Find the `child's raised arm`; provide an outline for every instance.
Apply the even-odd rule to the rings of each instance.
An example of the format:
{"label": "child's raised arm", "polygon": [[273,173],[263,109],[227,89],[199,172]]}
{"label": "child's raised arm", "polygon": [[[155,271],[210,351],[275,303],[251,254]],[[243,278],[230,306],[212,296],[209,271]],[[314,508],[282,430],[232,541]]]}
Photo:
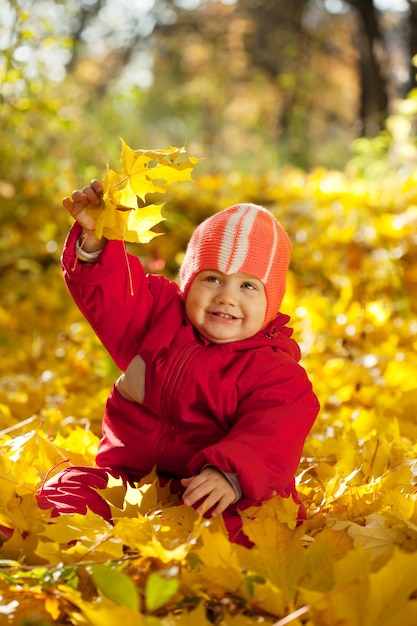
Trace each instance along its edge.
{"label": "child's raised arm", "polygon": [[87,253],[99,251],[104,247],[106,239],[98,239],[95,234],[95,224],[94,220],[87,212],[88,207],[97,207],[101,204],[103,192],[103,186],[100,180],[95,179],[91,181],[90,185],[85,187],[81,190],[76,190],[72,192],[71,198],[67,197],[63,198],[63,206],[83,228],[82,239],[82,248]]}

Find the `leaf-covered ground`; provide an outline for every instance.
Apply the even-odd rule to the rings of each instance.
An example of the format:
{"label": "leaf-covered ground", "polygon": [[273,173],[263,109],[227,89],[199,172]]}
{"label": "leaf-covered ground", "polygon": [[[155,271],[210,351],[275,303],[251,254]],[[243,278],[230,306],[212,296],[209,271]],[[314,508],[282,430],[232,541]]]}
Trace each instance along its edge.
{"label": "leaf-covered ground", "polygon": [[51,468],[64,468],[66,463],[92,464],[97,446],[103,405],[117,371],[66,294],[52,243],[50,256],[14,254],[15,248],[28,249],[32,229],[11,229],[3,234],[0,282],[0,524],[7,529],[0,551],[0,625],[115,624],[157,626],[251,625],[366,626],[414,626],[417,622],[417,513],[416,509],[417,369],[417,185],[413,175],[368,181],[322,170],[306,173],[290,169],[256,178],[203,176],[168,207],[167,234],[156,239],[144,258],[155,265],[180,261],[180,249],[194,219],[243,198],[263,204],[274,210],[294,239],[294,252],[284,310],[289,313],[308,369],[323,409],[307,442],[298,475],[299,488],[310,517],[299,529],[294,527],[294,509],[288,501],[272,501],[243,523],[255,546],[250,550],[229,543],[220,522],[206,523],[185,506],[178,506],[152,475],[126,494],[116,482],[104,494],[114,508],[114,527],[93,514],[52,519],[36,507],[35,495]]}

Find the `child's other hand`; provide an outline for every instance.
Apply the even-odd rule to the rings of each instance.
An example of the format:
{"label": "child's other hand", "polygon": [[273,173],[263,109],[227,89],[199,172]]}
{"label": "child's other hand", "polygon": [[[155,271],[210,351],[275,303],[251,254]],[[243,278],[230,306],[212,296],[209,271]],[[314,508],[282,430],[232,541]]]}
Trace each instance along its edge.
{"label": "child's other hand", "polygon": [[211,516],[215,517],[224,512],[227,507],[235,501],[235,492],[232,486],[220,471],[212,467],[204,468],[201,473],[190,478],[186,478],[181,481],[182,485],[186,487],[183,497],[184,503],[188,506],[192,506],[201,500],[201,502],[196,510],[198,514],[203,514],[215,506]]}
{"label": "child's other hand", "polygon": [[83,228],[83,234],[88,233],[88,245],[83,246],[86,251],[93,251],[100,248],[104,245],[96,238],[94,233],[95,227],[94,219],[87,213],[87,209],[92,208],[96,208],[100,206],[103,193],[103,186],[101,181],[95,179],[91,181],[90,185],[85,187],[81,190],[76,190],[72,192],[71,198],[67,197],[63,198],[63,206]]}

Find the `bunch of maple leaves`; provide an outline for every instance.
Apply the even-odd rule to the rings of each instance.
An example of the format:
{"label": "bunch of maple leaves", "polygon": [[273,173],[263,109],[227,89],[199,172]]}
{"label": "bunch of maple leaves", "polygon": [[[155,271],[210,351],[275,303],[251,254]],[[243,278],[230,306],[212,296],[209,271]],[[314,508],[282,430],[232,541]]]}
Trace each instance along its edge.
{"label": "bunch of maple leaves", "polygon": [[[220,520],[207,521],[172,499],[166,487],[161,488],[154,471],[135,488],[113,481],[103,493],[114,513],[114,526],[92,513],[54,518],[37,508],[35,494],[49,473],[71,464],[93,465],[97,447],[101,411],[116,370],[75,309],[70,307],[66,325],[60,316],[60,330],[52,324],[47,351],[33,342],[26,352],[18,350],[0,363],[0,538],[0,624],[104,626],[123,621],[126,626],[203,626],[207,624],[297,626],[414,626],[417,622],[417,528],[416,491],[417,311],[412,295],[417,288],[417,197],[415,176],[368,180],[320,169],[307,174],[290,167],[257,180],[235,175],[229,179],[207,176],[196,179],[190,190],[183,191],[178,204],[206,202],[221,209],[244,195],[273,209],[294,238],[294,251],[284,309],[291,314],[296,338],[302,346],[305,364],[322,405],[322,412],[306,442],[296,483],[310,515],[302,526],[295,527],[296,508],[289,500],[275,499],[244,515],[244,530],[255,545],[251,550],[230,543]],[[150,229],[162,220],[161,204],[173,182],[189,180],[197,159],[188,158],[185,150],[134,151],[122,143],[122,173],[106,171],[104,205],[95,216],[98,230],[110,238],[147,242],[156,234]],[[62,296],[63,290],[57,271],[51,290]],[[36,359],[42,370],[41,376],[31,376],[31,362]],[[0,307],[0,318],[13,329],[8,312]]]}

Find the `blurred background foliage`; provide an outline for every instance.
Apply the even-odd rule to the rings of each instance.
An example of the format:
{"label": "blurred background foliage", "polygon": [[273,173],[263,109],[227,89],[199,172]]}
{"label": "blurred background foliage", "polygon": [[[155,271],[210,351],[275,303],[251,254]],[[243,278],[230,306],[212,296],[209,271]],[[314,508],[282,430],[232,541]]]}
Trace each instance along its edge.
{"label": "blurred background foliage", "polygon": [[[417,48],[415,0],[291,0],[68,0],[0,0],[0,126],[0,405],[5,425],[27,418],[48,406],[58,406],[66,398],[66,412],[101,418],[103,377],[114,378],[113,367],[84,324],[67,294],[60,275],[59,256],[70,221],[61,206],[61,198],[95,177],[102,177],[107,162],[117,169],[121,135],[132,148],[162,148],[187,144],[190,155],[205,159],[196,169],[195,182],[178,188],[166,204],[164,234],[146,247],[131,247],[150,269],[175,278],[184,248],[194,226],[209,214],[236,201],[252,201],[269,207],[282,221],[295,243],[286,305],[324,404],[342,401],[319,375],[335,357],[357,363],[350,383],[345,386],[343,401],[358,394],[364,380],[378,386],[390,358],[403,360],[405,346],[416,348],[416,259],[416,129],[417,96],[413,60]],[[86,382],[90,381],[89,401],[83,404]],[[75,390],[79,394],[76,411],[71,403]],[[364,355],[384,351],[363,363]],[[98,390],[93,411],[91,389]]]}
{"label": "blurred background foliage", "polygon": [[[417,0],[0,0],[0,442],[4,491],[0,514],[15,528],[16,509],[24,511],[13,538],[2,545],[2,557],[33,563],[39,512],[32,492],[22,500],[20,475],[29,470],[36,490],[54,462],[42,442],[55,440],[69,458],[93,458],[105,401],[116,369],[68,295],[61,276],[59,258],[70,220],[61,205],[62,197],[105,173],[106,163],[118,169],[121,136],[133,148],[165,148],[187,144],[190,155],[204,159],[195,169],[194,182],[175,187],[164,209],[166,220],[157,228],[165,233],[145,246],[128,246],[149,268],[175,279],[186,243],[197,222],[236,201],[256,202],[271,209],[289,232],[294,247],[283,311],[287,312],[323,410],[306,443],[297,481],[310,515],[311,539],[338,521],[360,527],[375,558],[363,568],[356,558],[340,563],[351,544],[334,538],[327,553],[329,533],[318,546],[312,574],[293,584],[297,599],[303,586],[323,593],[321,601],[306,599],[318,615],[307,623],[336,624],[358,607],[357,624],[381,619],[387,624],[415,624],[415,591],[397,593],[410,561],[399,569],[396,549],[416,553],[417,406],[417,87],[413,60],[417,52]],[[4,597],[3,616],[10,623],[40,624],[37,615],[49,614],[42,623],[70,623],[57,617],[50,593],[35,589],[38,614],[20,585],[12,585]],[[216,588],[215,597],[228,596],[228,584]],[[83,592],[90,590],[84,574],[79,585]],[[344,575],[333,579],[333,566]],[[207,549],[218,556],[218,545]],[[362,599],[369,598],[368,613]]]}

